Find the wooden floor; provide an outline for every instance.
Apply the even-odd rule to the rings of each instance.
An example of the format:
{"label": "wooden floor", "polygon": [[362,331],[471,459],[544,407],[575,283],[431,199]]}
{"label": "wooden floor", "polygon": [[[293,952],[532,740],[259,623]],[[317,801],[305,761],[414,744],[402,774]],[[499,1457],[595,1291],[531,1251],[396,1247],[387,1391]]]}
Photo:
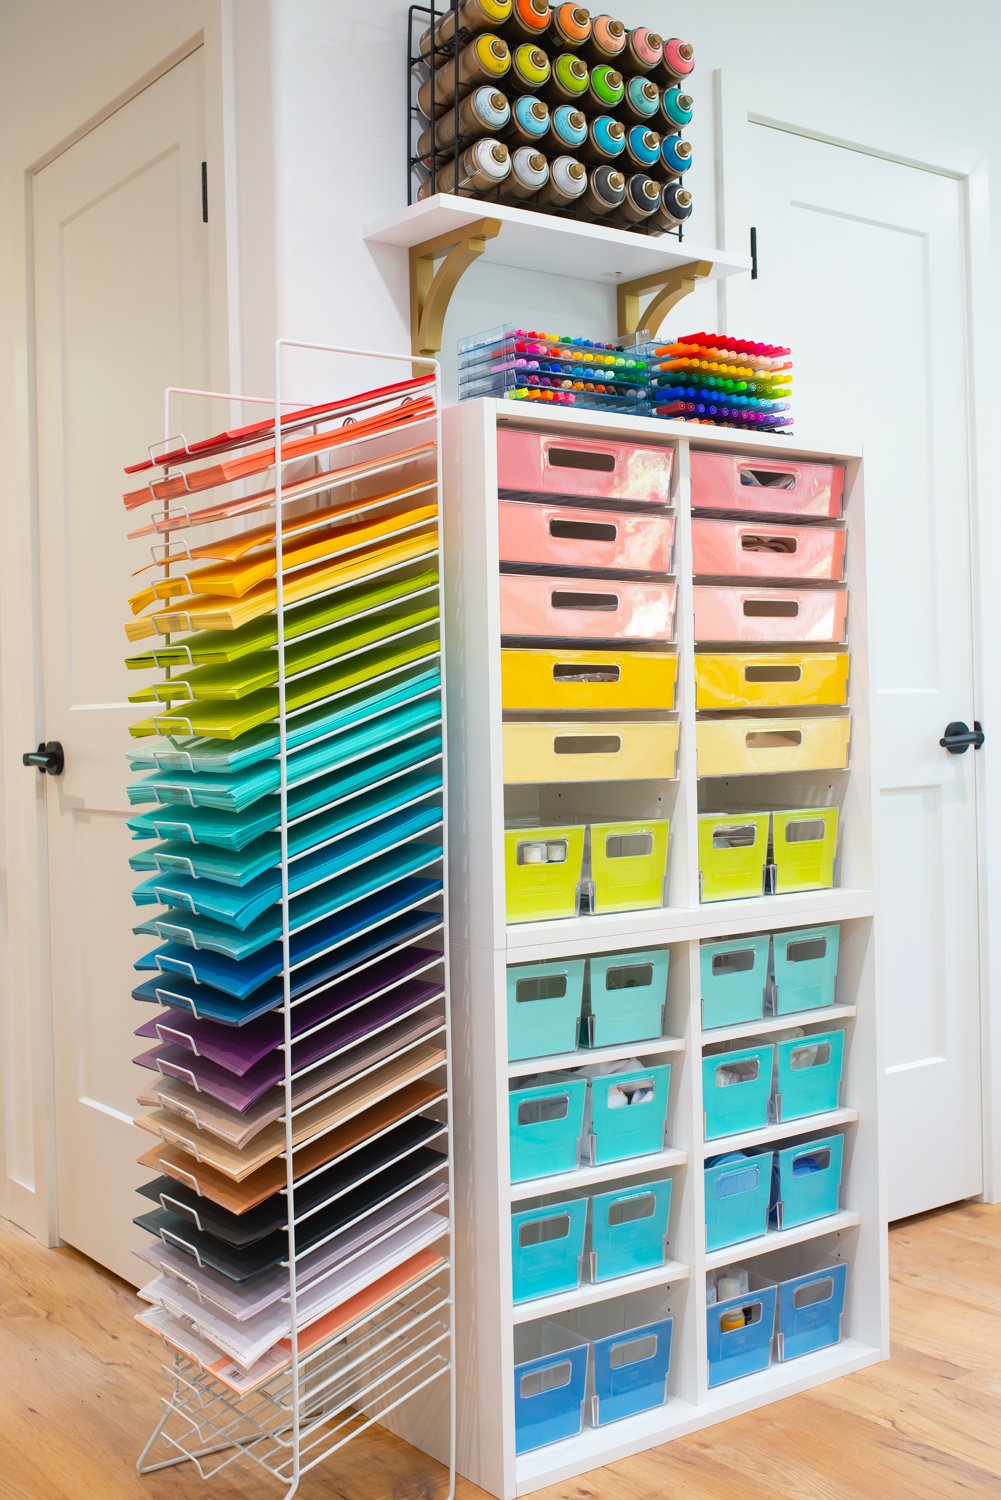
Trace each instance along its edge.
{"label": "wooden floor", "polygon": [[[918,1500],[998,1500],[1001,1487],[1001,1208],[973,1204],[912,1220],[891,1232],[893,1358],[888,1362],[541,1493],[545,1500]],[[0,1221],[0,1500],[266,1500],[281,1500],[274,1480],[242,1461],[205,1486],[188,1467],[140,1479],[132,1466],[157,1416],[158,1346],[133,1324],[133,1291],[70,1250],[49,1251]],[[298,1494],[307,1500],[433,1500],[446,1492],[441,1469],[382,1431],[350,1448],[340,1466],[324,1465],[305,1478]],[[459,1500],[476,1500],[484,1492],[460,1481]]]}

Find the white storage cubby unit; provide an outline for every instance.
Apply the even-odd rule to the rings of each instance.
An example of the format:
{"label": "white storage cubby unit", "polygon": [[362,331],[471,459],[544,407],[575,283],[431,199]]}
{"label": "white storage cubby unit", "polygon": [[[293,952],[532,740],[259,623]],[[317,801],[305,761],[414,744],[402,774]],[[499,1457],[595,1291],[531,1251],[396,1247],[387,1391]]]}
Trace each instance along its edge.
{"label": "white storage cubby unit", "polygon": [[[888,1353],[886,1242],[880,1191],[877,998],[874,971],[870,765],[862,466],[858,451],[820,452],[786,438],[485,400],[446,409],[443,441],[452,860],[451,908],[457,1196],[458,1468],[502,1500],[541,1488],[876,1361]],[[505,744],[504,728],[527,720],[501,691],[501,580],[526,562],[501,562],[499,505],[516,496],[498,484],[498,437],[512,430],[552,437],[569,450],[582,443],[646,445],[670,482],[655,505],[598,497],[586,483],[564,495],[519,493],[519,504],[609,508],[673,518],[674,554],[660,588],[677,590],[674,643],[647,643],[648,661],[677,653],[677,703],[641,700],[665,747],[678,741],[676,768],[661,754],[624,780],[552,780],[552,748]],[[843,468],[847,564],[848,619],[850,760],[843,768],[697,778],[692,550],[692,457],[699,454],[742,455],[760,467],[818,463]],[[508,921],[505,830],[524,822],[540,824],[539,849],[575,858],[569,827],[662,818],[671,821],[664,904],[536,920]],[[701,901],[698,816],[723,809],[810,809],[830,805],[841,809],[833,887]],[[706,1160],[747,1152],[766,1205],[757,1233],[723,1249],[708,1249]],[[745,1360],[732,1315],[722,1364],[707,1305],[707,1279],[726,1266],[745,1267],[751,1278],[736,1325],[765,1321],[766,1369]],[[715,975],[713,944],[760,934],[751,1006],[703,1014],[702,970]],[[723,1133],[707,1119],[702,1064],[720,1045],[753,1054],[758,1072],[757,1116],[734,1112],[737,1090],[724,1097]],[[628,1035],[598,1023],[591,1047],[581,1046],[575,1018],[595,1013],[599,991],[616,1022],[620,1000],[662,969],[669,954],[663,1011]],[[843,1077],[795,1105],[803,1080],[786,1071],[787,1106],[777,1101],[769,1069],[779,1056],[830,1060],[829,1038],[843,1054]],[[824,994],[775,984],[796,942],[808,958],[824,951],[803,930],[824,927],[836,943]],[[658,1101],[669,1064],[667,1123],[632,1156],[615,1143],[642,1115],[610,1106]],[[609,1194],[632,1191],[660,1213],[670,1193],[666,1237],[619,1209],[614,1241]],[[624,1091],[572,1071],[590,1063],[629,1068],[647,1092]],[[570,761],[602,716],[577,701],[565,718]],[[792,1277],[844,1262],[848,1268],[802,1297]],[[527,1030],[513,1014],[521,979],[541,1005]],[[822,1194],[831,1145],[843,1158],[841,1191]],[[773,1165],[788,1195],[780,1217],[767,1218]],[[585,518],[552,533],[572,541],[604,534]],[[616,747],[616,728],[645,719],[624,705],[618,726],[607,723],[599,751]],[[823,1298],[837,1282],[846,1295],[840,1324]],[[543,1077],[549,1097],[510,1097]],[[525,1144],[540,1140],[556,1153],[525,1157]],[[567,1135],[579,1130],[583,1144],[566,1159]],[[791,1336],[794,1315],[807,1324],[805,1339]],[[838,713],[828,705],[807,711],[829,721]],[[771,1340],[775,1282],[781,1311]],[[622,979],[627,955],[640,977]]]}

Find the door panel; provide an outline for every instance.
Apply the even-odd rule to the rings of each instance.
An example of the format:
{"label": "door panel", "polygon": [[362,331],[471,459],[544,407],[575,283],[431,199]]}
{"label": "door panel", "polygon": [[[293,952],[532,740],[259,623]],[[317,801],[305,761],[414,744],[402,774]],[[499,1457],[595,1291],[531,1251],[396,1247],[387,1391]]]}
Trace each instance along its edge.
{"label": "door panel", "polygon": [[791,346],[795,372],[793,407],[798,440],[823,442],[828,434],[861,436],[864,445],[874,723],[873,741],[878,800],[875,846],[880,992],[884,1015],[886,1183],[891,1219],[981,1192],[980,1036],[974,752],[951,757],[937,743],[950,719],[974,719],[962,197],[958,182],[765,126],[748,124],[748,195],[758,239],[759,277],[727,283],[729,331]]}

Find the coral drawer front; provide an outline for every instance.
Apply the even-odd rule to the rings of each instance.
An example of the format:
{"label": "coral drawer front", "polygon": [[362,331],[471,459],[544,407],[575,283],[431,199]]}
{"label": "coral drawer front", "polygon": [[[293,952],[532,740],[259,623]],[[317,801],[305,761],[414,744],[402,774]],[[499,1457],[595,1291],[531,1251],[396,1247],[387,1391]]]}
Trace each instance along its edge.
{"label": "coral drawer front", "polygon": [[773,719],[761,718],[731,718],[719,721],[702,721],[696,725],[697,775],[702,776],[723,776],[837,769],[847,766],[850,717]]}
{"label": "coral drawer front", "polygon": [[501,490],[546,495],[564,495],[585,498],[619,499],[662,504],[669,502],[673,451],[670,447],[552,436],[500,426],[497,435],[498,485]]}
{"label": "coral drawer front", "polygon": [[693,571],[696,576],[721,576],[754,577],[795,580],[840,581],[844,573],[846,532],[830,527],[752,523],[718,519],[694,518],[692,522]]}
{"label": "coral drawer front", "polygon": [[571,577],[501,575],[500,582],[501,635],[530,638],[662,641],[673,641],[677,588],[672,584]]}
{"label": "coral drawer front", "polygon": [[693,590],[695,639],[700,642],[823,642],[842,643],[845,639],[849,595],[845,590],[744,588],[721,585],[696,585]]}
{"label": "coral drawer front", "polygon": [[640,651],[527,649],[506,648],[501,651],[502,709],[515,711],[668,710],[674,707],[678,659],[673,653]]}
{"label": "coral drawer front", "polygon": [[807,706],[840,706],[846,704],[850,659],[848,652],[729,654],[699,653],[695,657],[696,710],[750,709]]}
{"label": "coral drawer front", "polygon": [[499,553],[501,562],[576,569],[600,569],[667,574],[671,568],[674,534],[674,516],[558,506],[516,501],[499,502]]}
{"label": "coral drawer front", "polygon": [[837,518],[842,515],[843,469],[834,465],[777,460],[764,456],[718,454],[693,449],[691,453],[691,488],[693,509],[733,511],[765,515]]}
{"label": "coral drawer front", "polygon": [[676,773],[679,727],[677,722],[638,723],[629,721],[611,722],[542,721],[529,723],[508,723],[503,726],[504,784],[535,784],[646,779],[673,779]]}

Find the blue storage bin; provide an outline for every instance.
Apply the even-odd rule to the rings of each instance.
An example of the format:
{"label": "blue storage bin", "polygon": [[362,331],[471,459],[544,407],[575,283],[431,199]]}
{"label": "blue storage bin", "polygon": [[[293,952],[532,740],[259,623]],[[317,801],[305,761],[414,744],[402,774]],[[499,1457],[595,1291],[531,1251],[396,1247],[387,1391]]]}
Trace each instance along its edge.
{"label": "blue storage bin", "polygon": [[732,1153],[707,1162],[704,1176],[706,1232],[706,1249],[711,1251],[766,1234],[768,1226],[772,1173],[772,1152],[751,1155]]}
{"label": "blue storage bin", "polygon": [[836,1109],[839,1105],[843,1069],[844,1029],[810,1034],[802,1037],[776,1041],[775,1047],[777,1067],[774,1112],[776,1120],[789,1121]]}
{"label": "blue storage bin", "polygon": [[843,1166],[844,1135],[837,1134],[808,1142],[802,1142],[775,1152],[771,1213],[772,1222],[778,1229],[787,1229],[838,1213]]}
{"label": "blue storage bin", "polygon": [[[582,1428],[589,1359],[589,1346],[585,1341],[568,1345],[565,1339],[551,1332],[549,1324],[517,1331],[524,1336],[517,1340],[514,1374],[515,1442],[516,1453],[521,1454],[579,1434]],[[523,1357],[526,1350],[532,1351],[532,1357]],[[534,1348],[540,1348],[544,1351],[535,1355]]]}
{"label": "blue storage bin", "polygon": [[774,1014],[794,1013],[808,1009],[829,1007],[835,1003],[840,928],[833,925],[773,934],[773,980],[770,1007]]}
{"label": "blue storage bin", "polygon": [[591,957],[589,968],[589,996],[582,1038],[590,1047],[612,1046],[660,1037],[663,1033],[669,966],[669,949],[661,949]]}
{"label": "blue storage bin", "polygon": [[672,1189],[672,1179],[666,1179],[594,1195],[591,1200],[590,1258],[590,1277],[593,1282],[602,1282],[665,1265]]}
{"label": "blue storage bin", "polygon": [[674,1319],[667,1317],[619,1333],[595,1339],[592,1346],[593,1374],[593,1395],[591,1419],[594,1426],[601,1426],[662,1405],[666,1402]]}
{"label": "blue storage bin", "polygon": [[578,1028],[583,1000],[585,961],[581,959],[509,967],[507,971],[508,1056],[510,1061],[575,1051],[578,1043]]}
{"label": "blue storage bin", "polygon": [[843,1261],[833,1261],[821,1268],[783,1281],[779,1284],[777,1354],[779,1360],[789,1360],[836,1344],[841,1341],[847,1278],[847,1264]]}
{"label": "blue storage bin", "polygon": [[700,983],[703,1029],[710,1029],[746,1023],[761,1018],[764,1012],[770,941],[768,934],[700,944]]}
{"label": "blue storage bin", "polygon": [[509,1117],[511,1182],[515,1183],[550,1174],[573,1171],[577,1167],[587,1088],[586,1079],[573,1079],[514,1090],[509,1093]]}
{"label": "blue storage bin", "polygon": [[[590,1161],[597,1165],[649,1154],[663,1149],[668,1111],[671,1064],[662,1064],[651,1068],[601,1075],[588,1080],[590,1092],[590,1130],[587,1142]],[[638,1093],[645,1096],[634,1102],[626,1102]]]}
{"label": "blue storage bin", "polygon": [[556,1204],[514,1213],[511,1220],[513,1301],[517,1303],[574,1289],[581,1284],[588,1202],[585,1197]]}
{"label": "blue storage bin", "polygon": [[762,1128],[768,1123],[768,1108],[771,1095],[774,1050],[771,1043],[755,1047],[729,1049],[704,1056],[702,1065],[705,1140],[717,1139],[732,1133]]}
{"label": "blue storage bin", "polygon": [[[776,1313],[777,1288],[774,1283],[764,1283],[742,1296],[707,1306],[708,1386],[712,1388],[744,1376],[760,1372],[768,1368],[771,1362],[772,1344]],[[724,1329],[723,1324],[741,1314],[745,1320],[741,1326]]]}

